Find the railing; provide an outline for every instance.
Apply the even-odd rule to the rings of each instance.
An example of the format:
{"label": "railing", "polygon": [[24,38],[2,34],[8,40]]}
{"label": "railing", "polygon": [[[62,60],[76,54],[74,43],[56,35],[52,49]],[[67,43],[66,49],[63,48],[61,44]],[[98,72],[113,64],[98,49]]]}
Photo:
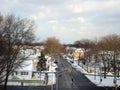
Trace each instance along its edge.
{"label": "railing", "polygon": [[45,86],[46,85],[44,80],[9,80],[8,83],[8,85],[23,86]]}

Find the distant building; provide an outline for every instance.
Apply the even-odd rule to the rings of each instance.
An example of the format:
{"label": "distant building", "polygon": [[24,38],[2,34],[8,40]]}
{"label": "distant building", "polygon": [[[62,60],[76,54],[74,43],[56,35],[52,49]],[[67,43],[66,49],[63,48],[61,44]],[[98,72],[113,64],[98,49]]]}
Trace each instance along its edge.
{"label": "distant building", "polygon": [[[22,63],[21,64],[22,67],[17,68],[10,77],[12,79],[26,79],[24,80],[28,79],[26,80],[31,79],[32,79],[33,72],[36,72],[37,70],[36,65],[37,67],[38,60],[38,56],[40,56],[40,54],[39,49],[38,51],[33,48],[29,49],[31,48],[26,48],[25,50],[21,49],[20,52],[19,56],[21,57],[25,57],[25,59],[24,60],[20,60],[24,62]],[[38,48],[39,47],[36,48],[37,50]]]}
{"label": "distant building", "polygon": [[33,64],[33,60],[26,60],[21,63],[21,65],[23,66],[16,69],[15,70],[11,76],[10,75],[10,79],[16,79],[27,80],[31,80],[32,78],[33,67],[34,65]]}
{"label": "distant building", "polygon": [[84,57],[84,49],[82,48],[77,48],[77,50],[76,48],[72,54],[73,58],[76,59],[83,59]]}

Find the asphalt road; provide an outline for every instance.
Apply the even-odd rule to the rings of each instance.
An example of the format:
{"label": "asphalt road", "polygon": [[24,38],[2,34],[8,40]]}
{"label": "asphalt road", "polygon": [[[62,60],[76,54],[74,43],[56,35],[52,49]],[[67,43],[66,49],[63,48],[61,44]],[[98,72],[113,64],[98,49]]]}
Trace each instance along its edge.
{"label": "asphalt road", "polygon": [[[113,88],[101,87],[99,87],[94,84],[86,78],[83,74],[78,71],[77,71],[73,68],[72,68],[71,64],[68,63],[66,59],[61,59],[63,58],[59,59],[58,67],[59,65],[58,74],[59,72],[58,77],[59,75],[58,82],[58,90],[113,90]],[[67,71],[70,67],[72,70],[71,74],[70,75]]]}
{"label": "asphalt road", "polygon": [[[44,86],[8,86],[8,89],[6,90],[115,90],[114,88],[104,87],[98,87],[86,78],[83,74],[78,71],[77,71],[73,68],[72,68],[71,64],[68,63],[66,59],[60,58],[58,60],[58,73],[57,71],[58,75],[58,81],[57,85],[54,85],[53,88],[46,86],[48,87]],[[72,71],[70,75],[67,71],[69,68],[73,70]],[[4,90],[3,89],[0,85],[0,90]],[[57,86],[58,88],[55,87]]]}

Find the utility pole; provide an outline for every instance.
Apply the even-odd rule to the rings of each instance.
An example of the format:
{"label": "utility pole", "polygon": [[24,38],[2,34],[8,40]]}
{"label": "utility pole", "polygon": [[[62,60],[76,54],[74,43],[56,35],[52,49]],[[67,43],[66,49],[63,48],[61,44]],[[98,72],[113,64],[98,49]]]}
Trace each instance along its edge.
{"label": "utility pole", "polygon": [[[51,89],[52,90],[53,90],[53,81],[52,79]],[[53,57],[51,57],[51,65],[52,67],[52,63]],[[52,77],[53,79],[53,71],[52,73]]]}
{"label": "utility pole", "polygon": [[[58,90],[58,77],[59,79],[58,74],[58,69],[57,67],[56,75],[57,79],[56,77],[56,90]],[[56,64],[58,64],[58,61],[53,62]]]}
{"label": "utility pole", "polygon": [[57,76],[56,81],[56,90],[58,90],[58,70],[56,73],[56,78]]}

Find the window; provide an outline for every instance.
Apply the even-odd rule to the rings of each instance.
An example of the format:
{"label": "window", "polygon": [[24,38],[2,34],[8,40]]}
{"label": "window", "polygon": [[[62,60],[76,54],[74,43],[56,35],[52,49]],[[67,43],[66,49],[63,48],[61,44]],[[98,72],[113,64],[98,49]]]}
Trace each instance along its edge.
{"label": "window", "polygon": [[15,75],[18,75],[18,73],[19,72],[15,71]]}
{"label": "window", "polygon": [[21,72],[21,75],[28,75],[28,72]]}

